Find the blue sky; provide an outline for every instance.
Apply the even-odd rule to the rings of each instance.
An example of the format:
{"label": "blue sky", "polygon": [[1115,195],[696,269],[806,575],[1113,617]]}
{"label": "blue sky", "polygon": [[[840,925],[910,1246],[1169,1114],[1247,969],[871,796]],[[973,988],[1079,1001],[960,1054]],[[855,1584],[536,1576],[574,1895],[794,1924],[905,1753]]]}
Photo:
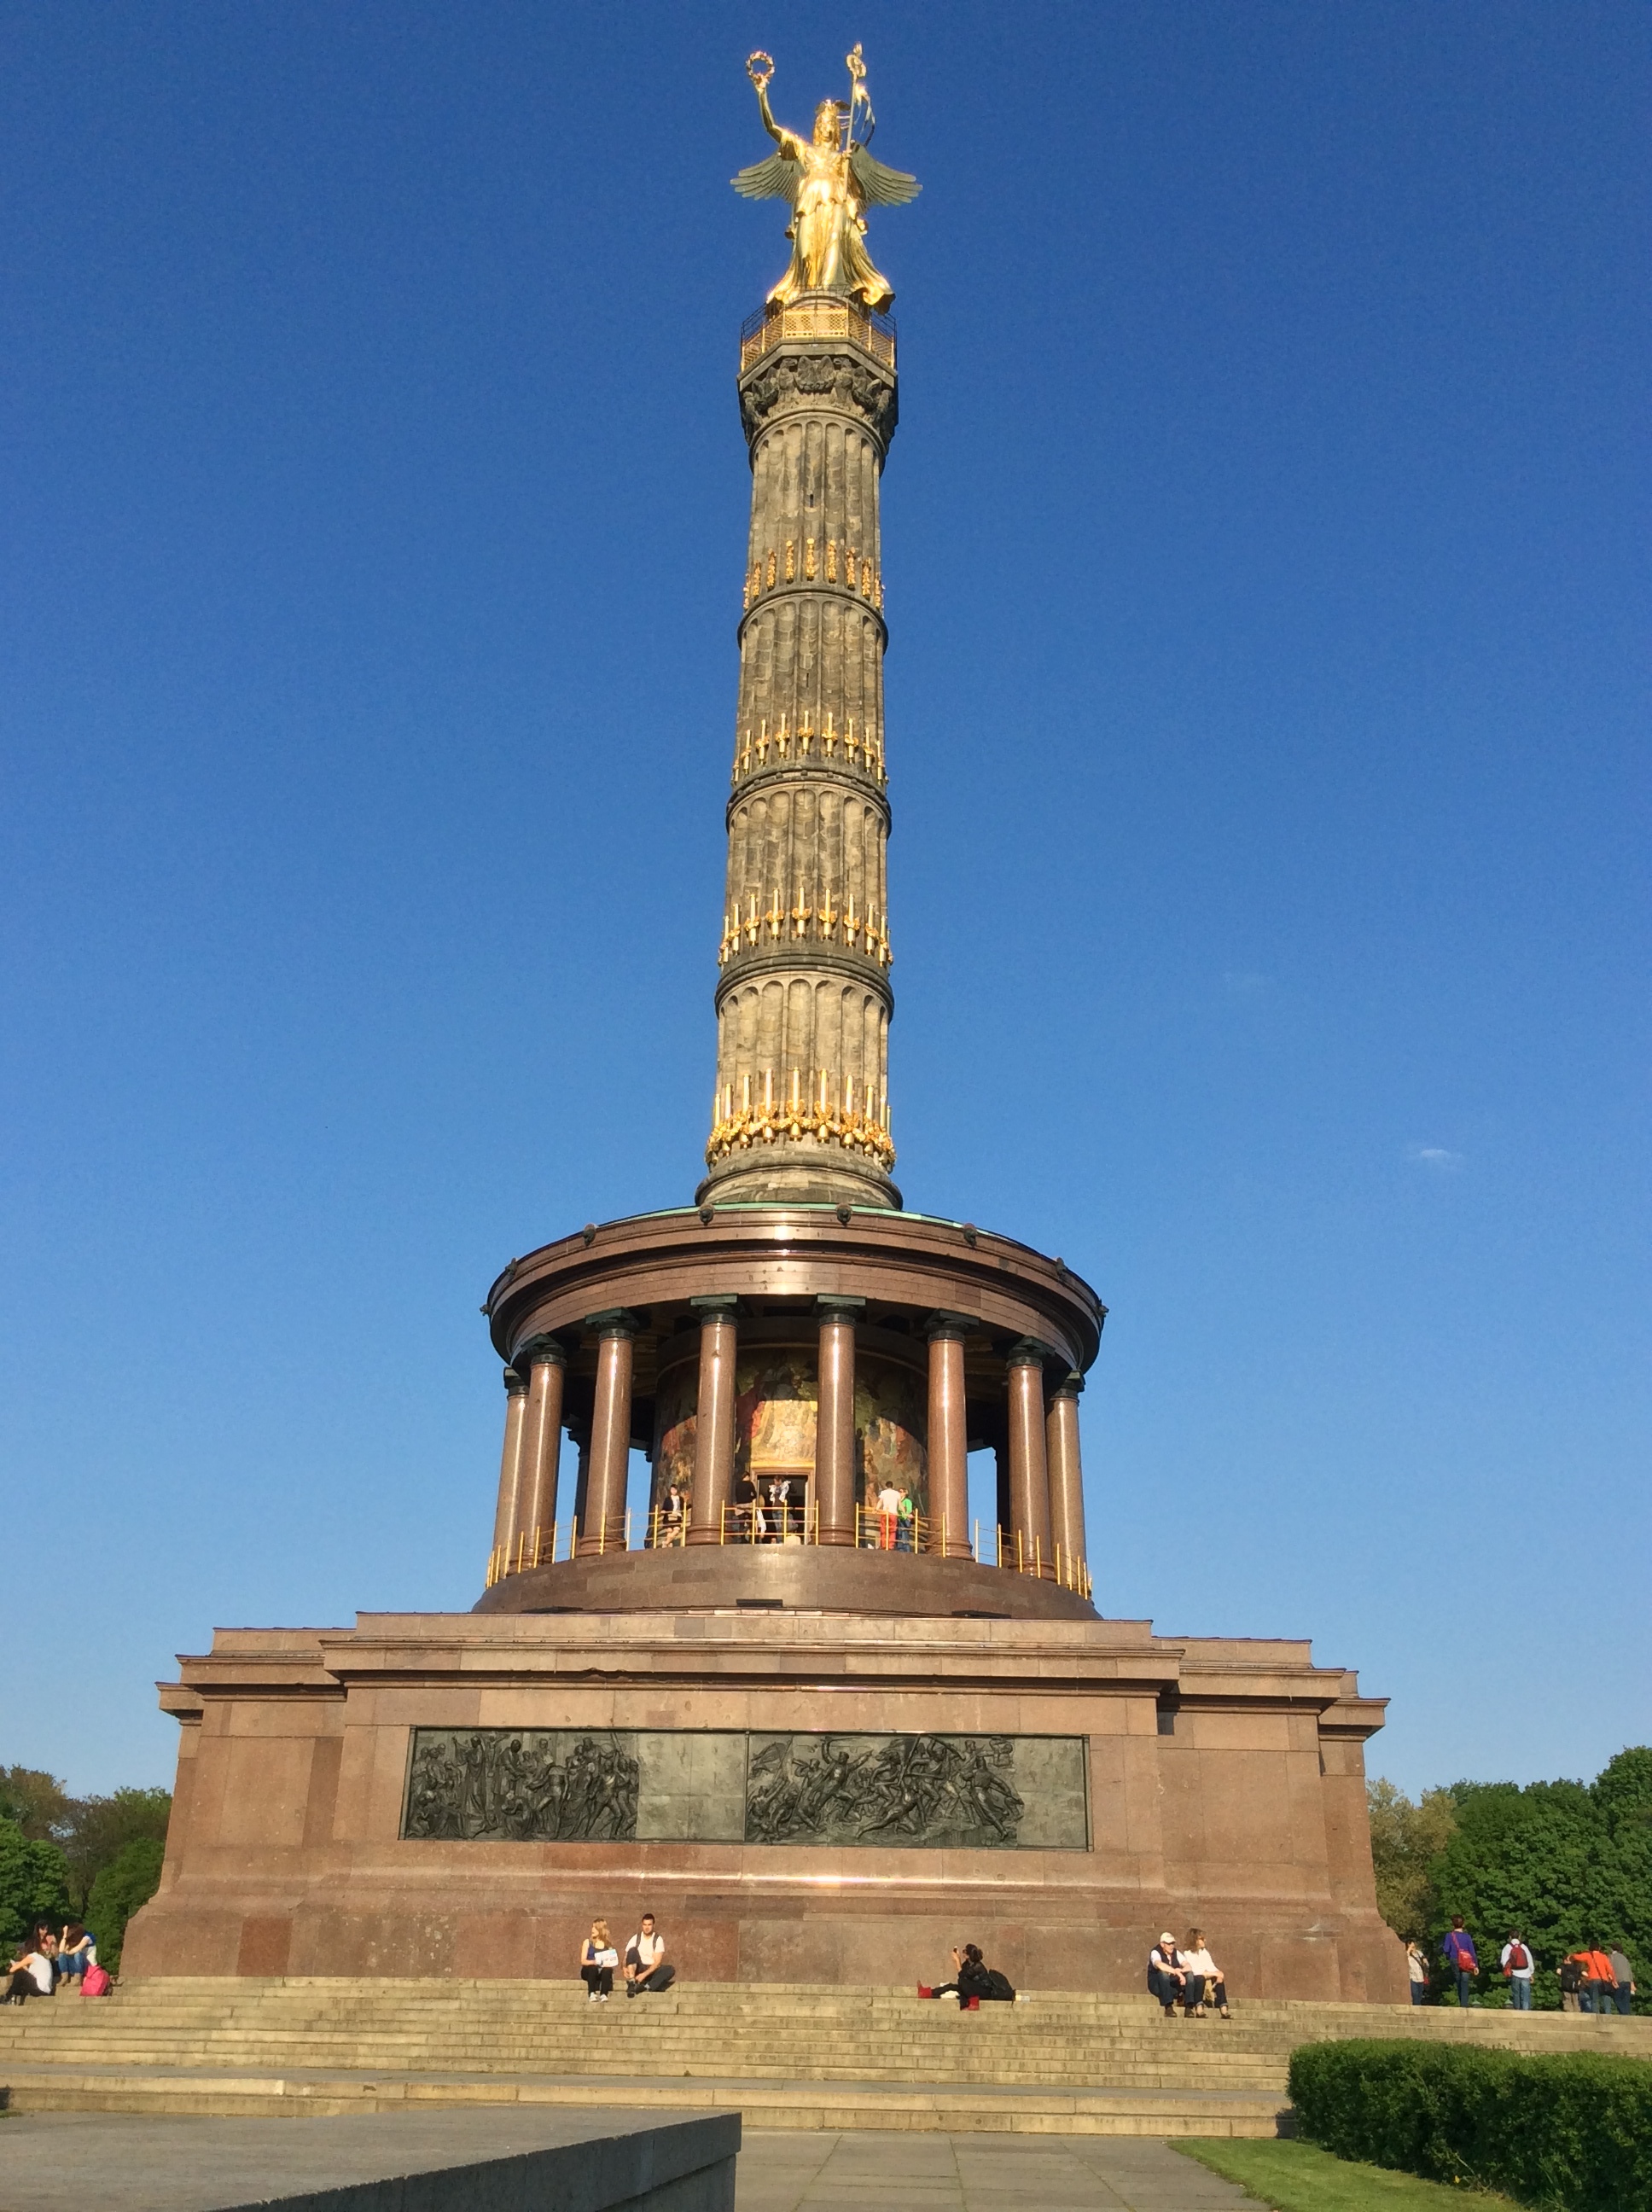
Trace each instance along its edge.
{"label": "blue sky", "polygon": [[348,1622],[355,1609],[467,1607],[489,1546],[502,1395],[477,1305],[504,1260],[580,1223],[686,1200],[705,1133],[747,477],[732,388],[737,327],[784,265],[781,215],[726,185],[764,147],[741,63],[767,46],[780,115],[803,120],[864,40],[885,157],[926,185],[871,241],[899,290],[903,415],[885,486],[896,1132],[908,1200],[1059,1250],[1113,1309],[1084,1411],[1092,1561],[1102,1607],[1184,1633],[1298,1634],[1394,1703],[1371,1765],[1405,1784],[1588,1773],[1649,1730],[1646,578],[1649,15],[1631,4],[1345,3],[749,7],[96,6],[0,7],[0,378],[3,382],[0,1474],[10,1548],[1,1752],[94,1789],[170,1778],[174,1740],[149,1685],[220,1624]]}

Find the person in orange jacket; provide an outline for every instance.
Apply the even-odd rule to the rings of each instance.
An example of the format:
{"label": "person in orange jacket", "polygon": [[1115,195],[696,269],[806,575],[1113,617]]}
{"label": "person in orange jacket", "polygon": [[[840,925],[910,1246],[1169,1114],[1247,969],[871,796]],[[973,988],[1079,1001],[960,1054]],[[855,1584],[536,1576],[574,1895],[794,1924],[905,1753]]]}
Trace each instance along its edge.
{"label": "person in orange jacket", "polygon": [[1569,1955],[1581,1969],[1583,1977],[1579,1991],[1581,2009],[1587,2014],[1603,2013],[1614,2009],[1617,1978],[1609,1957],[1597,1944]]}

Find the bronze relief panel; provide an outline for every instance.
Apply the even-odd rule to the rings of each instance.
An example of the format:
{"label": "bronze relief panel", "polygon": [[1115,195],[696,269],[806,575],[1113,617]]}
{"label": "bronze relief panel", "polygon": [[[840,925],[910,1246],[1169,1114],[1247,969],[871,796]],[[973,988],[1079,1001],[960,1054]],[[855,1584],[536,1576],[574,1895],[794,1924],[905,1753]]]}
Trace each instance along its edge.
{"label": "bronze relief panel", "polygon": [[988,1735],[655,1730],[612,1731],[417,1729],[412,1732],[401,1832],[404,1839],[552,1842],[722,1842],[758,1846],[896,1849],[1089,1850],[1086,1747],[1084,1738]]}

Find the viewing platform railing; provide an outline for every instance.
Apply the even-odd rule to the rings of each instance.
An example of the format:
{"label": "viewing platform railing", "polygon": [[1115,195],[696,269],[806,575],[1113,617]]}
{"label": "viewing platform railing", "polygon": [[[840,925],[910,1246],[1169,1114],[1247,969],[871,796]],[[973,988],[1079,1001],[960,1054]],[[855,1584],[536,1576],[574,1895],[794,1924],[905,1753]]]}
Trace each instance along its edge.
{"label": "viewing platform railing", "polygon": [[[634,1549],[668,1549],[686,1546],[689,1525],[686,1517],[670,1518],[658,1504],[644,1516],[629,1510],[600,1529],[580,1530],[576,1522],[556,1522],[519,1536],[512,1547],[498,1548],[489,1556],[486,1584],[490,1589],[509,1575],[567,1561]],[[1019,1531],[989,1528],[985,1543],[979,1518],[957,1534],[973,1563],[1054,1581],[1088,1600],[1093,1586],[1086,1565],[1055,1547],[1053,1557],[1043,1554],[1041,1544],[1026,1545]],[[780,1504],[763,1500],[724,1505],[713,1541],[720,1546],[820,1545],[822,1540],[817,1504],[804,1502]],[[908,1516],[859,1505],[855,1508],[854,1547],[909,1554],[929,1553],[958,1557],[945,1524],[914,1512]]]}
{"label": "viewing platform railing", "polygon": [[851,341],[890,369],[895,367],[896,327],[893,319],[840,296],[816,293],[780,307],[760,309],[747,319],[741,330],[741,371],[742,374],[771,349],[787,339],[837,339]]}

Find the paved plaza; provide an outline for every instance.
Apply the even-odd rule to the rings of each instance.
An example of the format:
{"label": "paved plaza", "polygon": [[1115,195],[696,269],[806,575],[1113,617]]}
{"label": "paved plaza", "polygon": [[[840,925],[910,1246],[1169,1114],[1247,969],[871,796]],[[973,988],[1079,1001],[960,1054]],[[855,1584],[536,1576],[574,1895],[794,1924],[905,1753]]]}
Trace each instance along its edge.
{"label": "paved plaza", "polygon": [[247,2208],[290,2206],[306,2212],[527,2212],[527,2207],[564,2205],[586,2212],[669,2202],[675,2212],[726,2212],[729,2164],[738,2136],[730,2116],[592,2109],[524,2112],[507,2106],[319,2118],[161,2118],[100,2113],[9,2114],[0,2118],[0,2212],[247,2212]]}
{"label": "paved plaza", "polygon": [[[410,2172],[576,2142],[626,2124],[648,2125],[667,2116],[587,2112],[560,2115],[473,2108],[469,2111],[331,2119],[241,2120],[72,2113],[14,2115],[0,2119],[0,2212],[82,2212],[90,2203],[117,2212],[201,2212],[356,2185],[390,2172]],[[738,2165],[738,2212],[1238,2212],[1254,2200],[1156,2139],[932,2133],[747,2130]]]}
{"label": "paved plaza", "polygon": [[1255,2200],[1155,2138],[884,2132],[834,2133],[747,2130],[738,2163],[738,2212],[1256,2212]]}

